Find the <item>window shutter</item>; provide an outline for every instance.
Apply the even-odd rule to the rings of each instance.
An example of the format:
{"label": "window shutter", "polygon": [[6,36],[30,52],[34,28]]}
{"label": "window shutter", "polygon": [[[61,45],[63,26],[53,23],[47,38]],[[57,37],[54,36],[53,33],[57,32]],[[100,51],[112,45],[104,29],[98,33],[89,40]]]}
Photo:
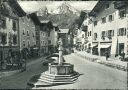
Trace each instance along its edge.
{"label": "window shutter", "polygon": [[114,30],[112,30],[113,32],[113,37],[114,35]]}
{"label": "window shutter", "polygon": [[117,36],[119,36],[119,29],[117,29]]}
{"label": "window shutter", "polygon": [[114,15],[112,15],[112,22],[114,19]]}
{"label": "window shutter", "polygon": [[126,28],[124,28],[124,35],[126,35]]}

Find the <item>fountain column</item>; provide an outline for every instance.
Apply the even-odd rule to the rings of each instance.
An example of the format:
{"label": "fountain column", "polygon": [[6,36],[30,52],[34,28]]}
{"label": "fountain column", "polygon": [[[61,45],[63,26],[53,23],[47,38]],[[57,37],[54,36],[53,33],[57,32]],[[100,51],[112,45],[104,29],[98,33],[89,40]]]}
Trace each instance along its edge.
{"label": "fountain column", "polygon": [[62,40],[63,39],[59,38],[59,50],[58,48],[59,52],[59,63],[57,64],[62,65],[63,63],[63,57],[62,59],[63,55],[63,49],[62,44],[63,46]]}

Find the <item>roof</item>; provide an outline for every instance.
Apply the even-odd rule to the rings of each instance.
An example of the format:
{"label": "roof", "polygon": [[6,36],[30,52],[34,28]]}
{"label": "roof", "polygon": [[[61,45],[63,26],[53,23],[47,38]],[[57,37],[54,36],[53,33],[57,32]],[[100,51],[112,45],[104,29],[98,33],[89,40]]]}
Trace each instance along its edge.
{"label": "roof", "polygon": [[110,2],[106,0],[107,1],[103,0],[99,0],[95,6],[89,14],[90,15],[92,16],[96,14],[95,13],[99,10],[101,9],[99,8],[101,8],[106,4]]}
{"label": "roof", "polygon": [[28,15],[30,16],[30,17],[36,25],[40,25],[40,23],[39,19],[36,14],[37,13],[33,13]]}
{"label": "roof", "polygon": [[20,6],[16,0],[7,0],[7,2],[12,9],[16,11],[16,14],[20,17],[22,17],[26,15],[26,14],[22,8]]}
{"label": "roof", "polygon": [[57,33],[68,33],[69,31],[69,29],[59,29],[59,32]]}

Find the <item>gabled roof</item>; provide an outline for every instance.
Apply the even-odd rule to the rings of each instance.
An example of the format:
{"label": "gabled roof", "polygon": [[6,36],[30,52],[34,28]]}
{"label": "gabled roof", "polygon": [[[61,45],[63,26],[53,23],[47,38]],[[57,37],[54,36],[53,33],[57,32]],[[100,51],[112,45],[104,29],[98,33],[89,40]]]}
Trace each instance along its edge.
{"label": "gabled roof", "polygon": [[35,24],[36,25],[40,25],[40,23],[39,19],[36,14],[37,13],[32,13],[30,14],[29,15],[31,19],[32,19]]}
{"label": "gabled roof", "polygon": [[22,17],[26,15],[26,14],[22,8],[20,6],[16,0],[6,0],[9,5],[15,12],[19,17]]}
{"label": "gabled roof", "polygon": [[102,7],[103,8],[104,5],[110,2],[106,0],[99,0],[95,6],[89,14],[90,16],[94,16],[98,10],[99,11]]}
{"label": "gabled roof", "polygon": [[57,33],[68,33],[69,31],[69,29],[59,29],[59,32]]}

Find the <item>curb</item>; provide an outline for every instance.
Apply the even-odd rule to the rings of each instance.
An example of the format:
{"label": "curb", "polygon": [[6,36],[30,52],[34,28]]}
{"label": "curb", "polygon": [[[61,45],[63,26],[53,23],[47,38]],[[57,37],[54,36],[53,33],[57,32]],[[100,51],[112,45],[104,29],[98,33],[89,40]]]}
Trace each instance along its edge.
{"label": "curb", "polygon": [[124,71],[127,71],[128,69],[127,67],[122,65],[112,63],[101,61],[96,62],[100,64],[101,64],[114,68]]}
{"label": "curb", "polygon": [[[0,78],[10,76],[16,74],[23,71],[21,70],[23,69],[18,69],[20,70],[16,70],[10,71],[0,72]],[[32,65],[33,60],[32,62],[28,62],[27,65],[28,67],[31,63]],[[40,57],[37,59],[41,59],[43,57]],[[44,57],[45,57],[45,56],[44,55]]]}
{"label": "curb", "polygon": [[126,66],[121,65],[108,62],[102,61],[97,58],[88,57],[80,54],[78,53],[75,54],[90,61],[94,62],[105,65],[106,66],[118,69],[118,70],[127,71],[128,71],[128,67]]}
{"label": "curb", "polygon": [[4,72],[0,72],[0,78],[10,76],[17,73],[21,72],[23,70],[19,69],[21,70],[8,71]]}

